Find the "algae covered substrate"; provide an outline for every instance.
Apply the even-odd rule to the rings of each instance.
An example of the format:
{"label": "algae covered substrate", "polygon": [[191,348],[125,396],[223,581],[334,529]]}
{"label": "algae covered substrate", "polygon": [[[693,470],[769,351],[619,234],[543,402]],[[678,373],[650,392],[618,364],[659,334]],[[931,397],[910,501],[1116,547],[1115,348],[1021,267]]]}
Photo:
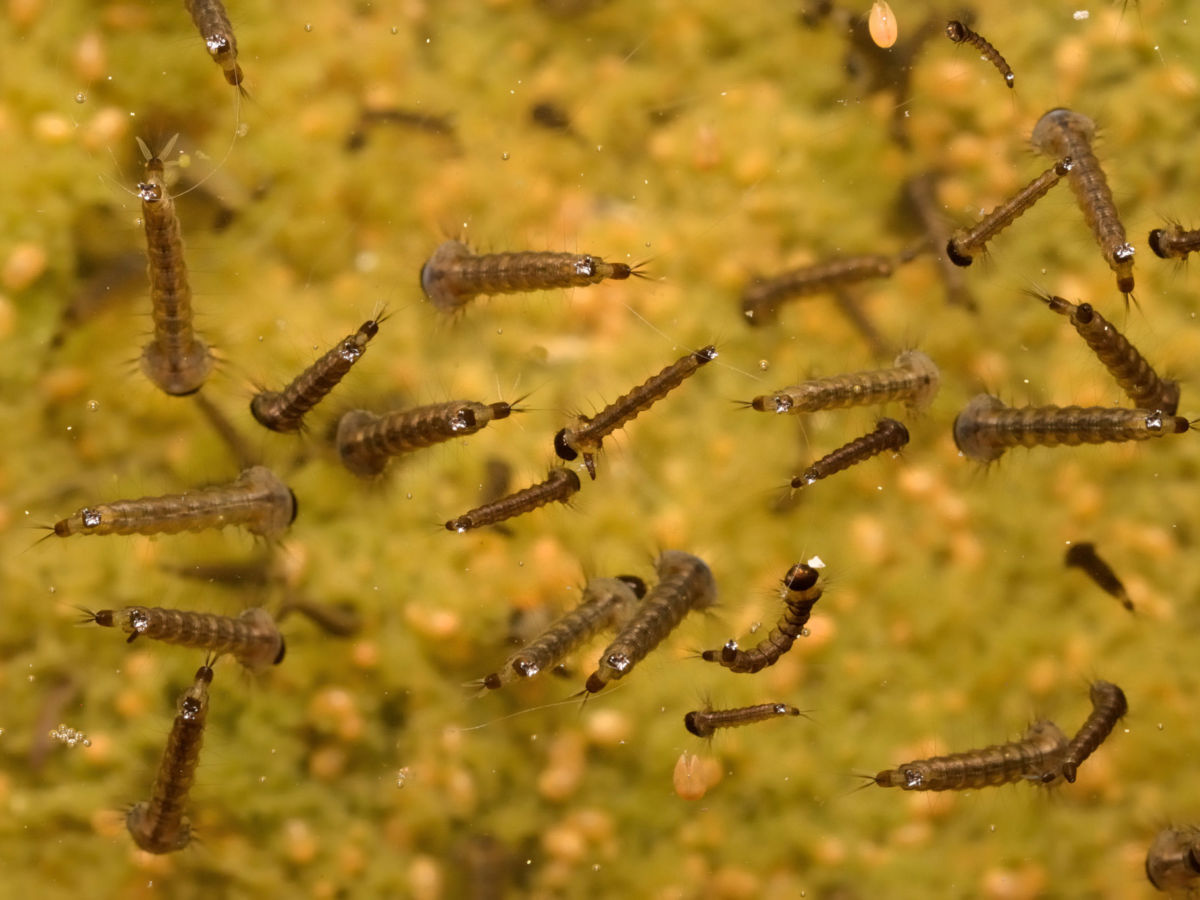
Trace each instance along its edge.
{"label": "algae covered substrate", "polygon": [[[1169,217],[1196,224],[1197,26],[1187,2],[1011,4],[974,20],[1018,73],[1011,91],[986,61],[941,36],[946,10],[893,2],[904,44],[930,15],[932,35],[906,72],[829,21],[809,29],[793,4],[537,2],[231,3],[248,97],[238,104],[179,3],[12,1],[0,21],[5,86],[0,103],[0,339],[3,614],[0,624],[0,857],[11,896],[475,896],[598,897],[1126,897],[1149,893],[1141,862],[1156,830],[1200,817],[1195,728],[1196,435],[1132,445],[1013,451],[987,470],[958,456],[950,431],[955,414],[980,389],[1018,404],[1107,405],[1126,401],[1071,328],[1025,292],[1031,288],[1094,304],[1183,386],[1182,414],[1196,411],[1196,273],[1152,257],[1144,236]],[[297,494],[300,515],[280,543],[257,542],[236,530],[174,536],[41,538],[41,528],[91,502],[168,493],[234,478],[239,465],[191,401],[159,394],[134,365],[149,328],[135,135],[159,148],[180,132],[179,206],[199,328],[223,360],[202,391]],[[1097,149],[1136,251],[1137,304],[1128,311],[1066,185],[1058,186],[964,274],[979,311],[948,304],[936,262],[926,254],[855,294],[891,352],[879,356],[826,295],[788,305],[773,326],[747,327],[738,300],[750,277],[840,254],[897,252],[922,236],[900,196],[907,178],[934,171],[946,224],[968,224],[1050,164],[1028,148],[1033,123],[1055,105],[1084,111],[1101,126]],[[202,763],[188,805],[197,840],[182,852],[155,858],[134,849],[121,810],[148,796],[174,710],[201,654],[79,625],[79,610],[142,604],[229,613],[298,596],[357,609],[362,630],[337,640],[299,616],[286,618],[287,659],[261,676],[218,662]],[[593,667],[603,639],[551,674],[477,698],[462,686],[501,664],[516,624],[572,607],[588,574],[653,576],[652,558],[669,547],[701,555],[718,578],[721,606],[685,625],[614,688],[568,703]],[[857,778],[917,757],[1006,741],[1043,716],[1072,732],[1088,713],[1087,684],[1100,677],[1122,686],[1132,710],[1074,783],[1048,791],[1028,785],[937,796],[884,790]],[[913,438],[900,459],[878,458],[791,497],[781,486],[811,460],[873,426],[878,409],[770,417],[734,403],[810,376],[871,368],[905,347],[919,347],[941,366],[942,389],[929,411],[905,418]],[[541,479],[554,458],[550,439],[574,412],[592,412],[689,350],[713,342],[720,358],[611,439],[571,508],[548,507],[497,530],[452,534],[440,524],[477,504],[489,459],[510,464],[515,487]],[[643,265],[646,277],[573,290],[482,298],[455,319],[433,310],[417,283],[422,261],[448,236],[485,250],[572,250]],[[469,438],[397,460],[378,482],[361,482],[342,468],[326,437],[338,411],[462,399],[515,400],[525,410]],[[246,412],[255,385],[278,386],[384,305],[390,314],[359,364],[298,438],[265,433]],[[776,583],[791,564],[817,555],[829,584],[804,639],[777,665],[756,676],[735,675],[694,657],[779,616]],[[808,712],[699,741],[682,727],[687,710],[774,701]],[[1068,542],[1093,540],[1127,583],[1134,615],[1061,561]],[[677,797],[671,775],[684,750],[715,761],[720,777],[697,802]],[[86,732],[89,748],[46,742],[59,721]],[[240,566],[232,578],[181,577],[199,565]]]}

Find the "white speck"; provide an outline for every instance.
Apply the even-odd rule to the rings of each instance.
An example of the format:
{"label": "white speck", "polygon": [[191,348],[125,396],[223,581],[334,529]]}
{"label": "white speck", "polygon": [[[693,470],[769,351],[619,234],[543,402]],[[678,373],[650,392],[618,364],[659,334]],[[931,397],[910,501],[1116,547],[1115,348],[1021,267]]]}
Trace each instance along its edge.
{"label": "white speck", "polygon": [[1078,10],[1073,13],[1073,19],[1077,21],[1081,21],[1089,19],[1090,14],[1088,10]]}
{"label": "white speck", "polygon": [[815,569],[823,569],[826,565],[819,556],[815,556],[808,560],[807,565]]}

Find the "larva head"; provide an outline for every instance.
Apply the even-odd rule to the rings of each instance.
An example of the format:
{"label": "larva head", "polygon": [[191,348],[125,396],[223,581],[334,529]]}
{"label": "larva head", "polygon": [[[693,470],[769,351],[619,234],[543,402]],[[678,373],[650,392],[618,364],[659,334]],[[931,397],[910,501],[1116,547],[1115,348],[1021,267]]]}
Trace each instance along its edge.
{"label": "larva head", "polygon": [[689,732],[698,737],[705,738],[713,736],[713,730],[706,722],[697,711],[691,711],[685,715],[684,720],[685,727]]}
{"label": "larva head", "polygon": [[482,686],[489,690],[494,690],[499,689],[502,685],[502,681],[500,675],[497,673],[490,673],[482,679]]}
{"label": "larva head", "polygon": [[953,237],[948,240],[946,247],[946,255],[954,265],[961,267],[969,267],[973,262],[975,258],[971,255],[963,252],[959,249],[957,240]]}
{"label": "larva head", "polygon": [[874,783],[884,788],[904,786],[904,777],[900,769],[893,769],[891,770],[882,770],[874,776]]}
{"label": "larva head", "polygon": [[964,24],[956,20],[952,20],[947,23],[945,31],[948,38],[955,43],[959,43],[965,40],[967,36],[967,30]]}
{"label": "larva head", "polygon": [[420,275],[421,286],[428,299],[443,313],[452,313],[458,311],[476,295],[468,291],[460,292],[455,289],[457,262],[462,259],[471,255],[470,249],[460,241],[450,240],[440,245],[422,267]]}
{"label": "larva head", "polygon": [[801,591],[811,589],[817,582],[819,578],[819,571],[805,563],[797,563],[791,567],[785,575],[783,581],[785,587],[790,591]]}
{"label": "larva head", "polygon": [[716,359],[719,355],[715,345],[708,345],[692,353],[692,356],[698,365],[704,365]]}
{"label": "larva head", "polygon": [[446,530],[461,534],[466,532],[475,526],[470,516],[464,515],[446,522],[445,525]]}
{"label": "larva head", "polygon": [[1170,240],[1179,229],[1178,226],[1170,226],[1168,229],[1160,228],[1155,229],[1150,232],[1148,238],[1148,243],[1152,251],[1159,257],[1163,259],[1168,259],[1172,256],[1167,245],[1163,240]]}
{"label": "larva head", "polygon": [[988,440],[981,427],[980,419],[989,413],[1005,409],[1003,402],[990,394],[982,393],[975,396],[956,417],[953,428],[954,439],[957,447],[964,456],[983,462],[991,462],[1002,457],[1005,448]]}
{"label": "larva head", "polygon": [[570,462],[576,460],[580,454],[570,443],[572,436],[571,430],[567,428],[563,428],[554,436],[554,448],[557,455],[560,459]]}

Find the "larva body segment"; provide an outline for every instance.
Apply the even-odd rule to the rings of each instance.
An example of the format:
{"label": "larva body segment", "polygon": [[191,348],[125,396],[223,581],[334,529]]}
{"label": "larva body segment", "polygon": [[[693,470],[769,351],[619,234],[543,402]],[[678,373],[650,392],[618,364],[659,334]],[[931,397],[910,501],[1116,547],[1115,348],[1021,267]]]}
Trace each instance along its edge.
{"label": "larva body segment", "polygon": [[445,523],[446,530],[458,533],[499,523],[554,502],[565,503],[581,489],[581,482],[575,471],[565,468],[553,468],[545,480],[479,507]]}
{"label": "larva body segment", "polygon": [[889,451],[898,451],[910,441],[907,428],[896,419],[882,418],[872,432],[857,438],[838,448],[815,462],[802,473],[791,480],[791,488],[796,489],[805,487],[882,453]]}
{"label": "larva body segment", "polygon": [[1062,776],[1070,783],[1075,783],[1078,767],[1103,743],[1117,723],[1128,711],[1128,704],[1123,691],[1117,685],[1103,681],[1097,681],[1091,686],[1090,697],[1093,708],[1087,719],[1067,746],[1061,765]]}
{"label": "larva body segment", "polygon": [[243,79],[243,73],[237,61],[238,49],[233,29],[222,2],[218,0],[184,0],[184,4],[199,32],[211,57],[222,69],[226,81],[232,86],[240,86]]}
{"label": "larva body segment", "polygon": [[1094,544],[1087,541],[1071,544],[1065,555],[1064,562],[1067,567],[1076,567],[1081,569],[1099,586],[1106,592],[1120,601],[1127,610],[1134,612],[1134,606],[1122,582],[1108,563],[1097,554]]}
{"label": "larva body segment", "polygon": [[110,502],[80,509],[74,515],[55,524],[54,531],[57,536],[122,534],[172,534],[241,525],[252,533],[267,538],[279,537],[296,517],[297,505],[293,492],[266,467],[255,466],[246,470],[233,483],[189,491],[185,493]]}
{"label": "larva body segment", "polygon": [[774,393],[753,398],[749,405],[757,411],[776,413],[802,413],[903,400],[911,409],[922,409],[928,406],[936,395],[940,381],[939,369],[927,355],[913,349],[897,355],[892,368],[831,376],[783,388]]}
{"label": "larva body segment", "polygon": [[748,324],[757,327],[777,320],[779,307],[786,302],[863,281],[890,277],[896,268],[893,257],[877,254],[869,254],[827,260],[808,266],[793,269],[767,279],[756,279],[743,293],[742,312]]}
{"label": "larva body segment", "polygon": [[956,43],[966,43],[972,46],[999,71],[1010,89],[1014,87],[1015,75],[1006,60],[990,42],[961,22],[956,20],[950,20],[946,26],[945,33],[950,40]]}
{"label": "larva body segment", "polygon": [[1145,862],[1146,876],[1155,889],[1163,892],[1180,891],[1190,896],[1200,884],[1200,830],[1194,827],[1180,828],[1166,828],[1158,833],[1148,850]]}
{"label": "larva body segment", "polygon": [[708,709],[691,711],[685,715],[684,722],[687,730],[694,735],[704,738],[711,738],[717,729],[743,726],[783,716],[799,717],[802,713],[798,708],[782,703],[765,703],[746,707],[721,710]]}
{"label": "larva body segment", "polygon": [[251,608],[234,617],[192,611],[151,607],[133,606],[89,613],[89,620],[104,627],[117,627],[129,636],[129,644],[141,636],[171,644],[206,650],[215,657],[229,652],[246,668],[255,670],[278,664],[285,656],[285,642],[273,618],[264,608]]}

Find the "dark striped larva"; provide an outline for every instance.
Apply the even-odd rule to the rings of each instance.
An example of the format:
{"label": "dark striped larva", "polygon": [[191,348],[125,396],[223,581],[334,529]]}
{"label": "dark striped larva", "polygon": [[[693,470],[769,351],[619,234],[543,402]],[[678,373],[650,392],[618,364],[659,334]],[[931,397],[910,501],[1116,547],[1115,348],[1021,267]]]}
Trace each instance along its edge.
{"label": "dark striped larva", "polygon": [[947,243],[946,250],[949,259],[956,265],[962,267],[970,266],[977,255],[986,250],[987,243],[1027,211],[1067,174],[1072,170],[1073,162],[1068,156],[1057,162],[1019,190],[1010,198],[992,210],[973,226],[956,230]]}
{"label": "dark striped larva", "polygon": [[711,738],[717,729],[743,726],[783,716],[799,717],[802,713],[798,708],[782,703],[765,703],[745,707],[721,710],[705,709],[688,712],[683,719],[687,730],[694,735],[704,738]]}
{"label": "dark striped larva", "polygon": [[386,467],[390,457],[424,448],[476,433],[491,421],[507,418],[514,408],[504,401],[489,404],[473,401],[449,401],[380,415],[363,410],[350,410],[339,419],[336,435],[336,444],[342,462],[349,471],[361,477],[371,477],[380,474]]}
{"label": "dark striped larva", "polygon": [[459,533],[499,523],[523,514],[553,502],[565,503],[582,488],[580,480],[575,471],[565,468],[553,468],[545,480],[479,507],[445,523],[445,529]]}
{"label": "dark striped larva", "polygon": [[134,804],[126,815],[126,826],[137,846],[144,851],[155,854],[163,854],[183,849],[191,840],[191,822],[182,812],[192,786],[202,744],[209,703],[209,689],[213,676],[211,665],[207,664],[198,669],[192,685],[179,700],[178,709],[153,788],[151,799]]}
{"label": "dark striped larva", "polygon": [[1013,89],[1015,80],[1015,75],[1006,60],[990,42],[961,22],[952,19],[946,26],[945,33],[950,40],[956,43],[967,43],[974,47],[983,57],[993,64],[1003,77],[1007,86]]}
{"label": "dark striped larva", "polygon": [[200,33],[210,55],[217,64],[221,66],[226,80],[230,85],[240,86],[243,79],[243,73],[237,62],[237,44],[232,27],[222,2],[218,0],[184,0],[184,4]]}
{"label": "dark striped larva", "polygon": [[1116,275],[1118,289],[1128,297],[1134,290],[1133,262],[1135,249],[1128,241],[1104,173],[1091,147],[1096,125],[1088,116],[1063,108],[1055,108],[1044,114],[1034,128],[1031,140],[1036,150],[1053,158],[1071,157],[1072,163],[1068,179],[1080,207],[1110,267]]}
{"label": "dark striped larva", "polygon": [[127,534],[171,534],[241,525],[253,534],[272,539],[283,533],[296,517],[297,506],[294,494],[274,473],[261,465],[246,469],[233,483],[198,489],[178,494],[118,501],[82,508],[70,517],[56,522],[54,532],[57,536]]}
{"label": "dark striped larva", "polygon": [[562,460],[573,461],[582,453],[585,465],[591,478],[595,479],[594,457],[601,449],[603,439],[629,422],[680,385],[700,368],[718,356],[715,346],[711,345],[685,355],[610,404],[592,417],[578,415],[574,426],[561,429],[554,437],[555,452]]}
{"label": "dark striped larva", "polygon": [[627,619],[639,600],[645,596],[646,584],[632,575],[614,578],[593,578],[588,581],[579,605],[554,623],[535,639],[505,661],[500,670],[484,677],[478,684],[493,691],[517,678],[528,678],[554,668],[572,651],[603,630],[619,626]]}
{"label": "dark striped larva", "polygon": [[755,411],[777,413],[801,413],[903,400],[913,409],[923,409],[931,403],[938,390],[940,378],[938,368],[927,355],[912,349],[899,354],[894,361],[893,368],[830,376],[783,388],[773,394],[756,396],[748,403]]}
{"label": "dark striped larva", "polygon": [[[154,336],[144,347],[140,360],[141,369],[148,379],[167,394],[175,396],[187,395],[199,390],[212,368],[213,359],[208,345],[194,334],[190,288],[179,222],[174,203],[165,186],[163,161],[139,139],[138,143],[146,159],[145,180],[137,186],[146,238]],[[175,141],[173,137],[160,155],[168,155]]]}
{"label": "dark striped larva", "polygon": [[1020,740],[950,755],[909,762],[892,769],[879,772],[873,779],[880,787],[898,787],[907,791],[936,791],[976,789],[1027,780],[1048,783],[1055,779],[1067,741],[1061,730],[1050,720],[1040,720],[1032,725]]}
{"label": "dark striped larva", "polygon": [[783,580],[785,611],[774,629],[753,648],[742,651],[732,639],[719,650],[704,651],[701,656],[705,661],[716,662],[736,673],[755,673],[776,663],[793,645],[796,639],[801,636],[810,617],[812,608],[822,595],[823,587],[819,582],[819,571],[803,562],[790,567]]}
{"label": "dark striped larva", "polygon": [[1124,693],[1117,685],[1103,681],[1097,681],[1091,686],[1090,695],[1093,710],[1068,745],[1061,764],[1062,775],[1070,784],[1075,782],[1078,767],[1092,754],[1109,735],[1119,719],[1128,712],[1128,704]]}
{"label": "dark striped larva", "polygon": [[600,656],[597,668],[588,678],[585,687],[587,693],[597,693],[610,682],[624,677],[674,630],[689,612],[710,607],[717,602],[717,587],[711,571],[702,559],[681,551],[669,550],[662,553],[655,563],[659,581],[626,623],[613,641]]}
{"label": "dark striped larva", "polygon": [[886,451],[897,451],[909,442],[908,429],[896,419],[882,418],[874,430],[847,443],[818,460],[802,473],[791,480],[791,488],[798,489],[807,486]]}
{"label": "dark striped larva", "polygon": [[1158,891],[1195,891],[1200,885],[1200,831],[1194,827],[1180,828],[1166,828],[1159,832],[1148,850],[1145,862],[1146,877]]}
{"label": "dark striped larva", "polygon": [[1178,382],[1161,378],[1140,353],[1119,331],[1088,303],[1074,305],[1061,297],[1037,294],[1053,311],[1069,318],[1070,322],[1104,365],[1136,407],[1143,409],[1160,410],[1169,415],[1175,415],[1181,390]]}
{"label": "dark striped larva", "polygon": [[94,612],[86,610],[87,620],[104,627],[117,627],[129,635],[127,642],[131,643],[141,636],[171,644],[207,650],[214,658],[229,652],[244,667],[254,670],[280,664],[287,648],[272,616],[263,608],[249,608],[236,617],[194,611],[137,606],[117,609],[105,609]]}
{"label": "dark striped larva", "polygon": [[363,323],[355,333],[347,337],[323,355],[280,391],[260,391],[252,399],[250,407],[253,416],[263,426],[276,432],[293,432],[301,429],[304,415],[319,403],[346,375],[363,354],[369,341],[377,334],[380,318],[374,318]]}
{"label": "dark striped larva", "polygon": [[888,278],[893,274],[895,266],[894,257],[877,254],[830,259],[811,265],[793,269],[767,279],[755,279],[744,291],[742,299],[742,312],[749,325],[756,326],[771,323],[777,318],[779,306],[788,301],[827,291],[833,288],[868,280]]}
{"label": "dark striped larva", "polygon": [[1080,568],[1101,588],[1119,601],[1130,612],[1134,612],[1134,606],[1123,584],[1113,570],[1096,552],[1094,544],[1087,542],[1071,544],[1066,553],[1064,560],[1066,566]]}
{"label": "dark striped larva", "polygon": [[1172,258],[1182,260],[1186,260],[1189,254],[1200,249],[1200,230],[1184,230],[1178,223],[1170,223],[1164,228],[1158,228],[1151,231],[1148,238],[1149,246],[1156,255],[1164,259]]}
{"label": "dark striped larva", "polygon": [[637,268],[624,263],[610,263],[597,256],[562,252],[516,252],[476,255],[462,241],[450,240],[441,244],[421,268],[421,287],[431,302],[444,313],[458,311],[478,295],[516,293],[589,286],[605,280],[624,280],[638,274]]}
{"label": "dark striped larva", "polygon": [[1105,407],[1054,406],[1009,408],[993,395],[979,394],[955,417],[954,438],[959,451],[965,456],[983,462],[990,462],[1000,458],[1011,447],[1064,446],[1145,440],[1189,431],[1188,419],[1154,410]]}

